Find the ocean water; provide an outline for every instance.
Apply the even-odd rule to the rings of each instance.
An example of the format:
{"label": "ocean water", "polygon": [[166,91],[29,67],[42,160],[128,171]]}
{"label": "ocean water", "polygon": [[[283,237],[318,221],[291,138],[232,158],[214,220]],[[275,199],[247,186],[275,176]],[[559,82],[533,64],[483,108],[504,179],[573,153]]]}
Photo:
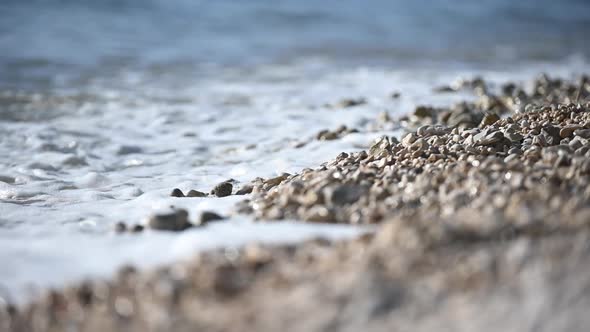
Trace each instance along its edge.
{"label": "ocean water", "polygon": [[[111,1],[5,0],[0,3],[0,257],[0,298],[10,301],[26,298],[43,288],[94,276],[107,277],[118,267],[129,262],[146,268],[192,256],[196,251],[220,247],[230,248],[252,242],[277,243],[294,242],[313,237],[345,238],[372,229],[352,226],[304,225],[295,220],[282,223],[255,223],[247,216],[233,215],[233,207],[243,196],[220,198],[169,198],[172,189],[209,191],[216,183],[232,178],[240,183],[317,166],[341,153],[365,149],[380,135],[400,135],[395,130],[365,130],[381,111],[396,116],[412,111],[417,104],[444,105],[473,97],[465,93],[440,95],[432,92],[434,86],[480,75],[498,84],[507,80],[527,81],[541,72],[572,78],[588,70],[589,44],[585,42],[590,22],[590,2],[580,1],[422,1],[245,1],[133,0]],[[170,205],[187,208],[193,220],[202,210],[213,210],[232,217],[226,222],[177,234],[147,231],[139,235],[114,235],[111,228],[115,222],[140,223],[154,211]],[[312,139],[321,129],[334,129],[342,124],[361,130],[336,141],[320,142]],[[344,98],[366,98],[366,105],[344,109],[325,107]],[[299,149],[294,146],[300,141],[310,142]],[[401,97],[393,100],[390,93],[401,92]]]}

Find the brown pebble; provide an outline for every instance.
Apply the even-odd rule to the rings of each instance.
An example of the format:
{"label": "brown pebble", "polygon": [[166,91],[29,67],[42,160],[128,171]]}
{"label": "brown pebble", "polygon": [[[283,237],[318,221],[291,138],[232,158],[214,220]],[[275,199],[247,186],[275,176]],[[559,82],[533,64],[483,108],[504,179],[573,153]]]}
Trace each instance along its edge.
{"label": "brown pebble", "polygon": [[207,197],[208,195],[206,193],[195,190],[191,190],[187,193],[186,197]]}
{"label": "brown pebble", "polygon": [[367,103],[365,99],[363,98],[359,98],[357,99],[344,99],[337,103],[336,106],[336,107],[341,108],[347,108],[362,105]]}
{"label": "brown pebble", "polygon": [[500,117],[495,113],[489,112],[491,113],[486,113],[480,124],[480,127],[483,127],[491,125],[500,120]]}
{"label": "brown pebble", "polygon": [[569,125],[562,128],[561,129],[559,133],[560,137],[563,138],[567,138],[572,136],[575,131],[582,128],[582,126],[578,125]]}

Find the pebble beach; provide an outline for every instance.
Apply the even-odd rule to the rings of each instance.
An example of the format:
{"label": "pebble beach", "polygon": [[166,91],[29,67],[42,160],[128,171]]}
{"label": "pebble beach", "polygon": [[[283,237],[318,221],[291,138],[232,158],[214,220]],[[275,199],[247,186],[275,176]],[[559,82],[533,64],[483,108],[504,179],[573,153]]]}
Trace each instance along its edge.
{"label": "pebble beach", "polygon": [[240,1],[132,0],[90,2],[66,0],[1,1],[0,7],[0,332],[197,331],[584,331],[588,325],[590,236],[590,46],[584,43],[590,21],[590,3],[578,0],[498,0],[474,3],[457,0],[430,3],[377,0],[364,2],[325,0]]}
{"label": "pebble beach", "polygon": [[[413,113],[396,118],[379,114],[372,128],[394,123],[403,133],[398,137],[381,136],[366,150],[353,153],[342,152],[334,159],[316,167],[274,177],[253,179],[243,192],[224,181],[203,195],[244,197],[235,205],[235,213],[252,215],[266,223],[291,218],[310,223],[375,224],[374,230],[352,240],[331,240],[320,238],[293,245],[268,245],[252,243],[240,248],[203,252],[185,262],[166,265],[156,269],[138,270],[131,266],[122,267],[115,277],[104,280],[89,280],[49,292],[22,307],[4,306],[1,317],[4,329],[18,331],[105,331],[172,331],[301,330],[388,331],[392,328],[420,330],[506,330],[575,331],[589,323],[583,313],[589,302],[587,270],[589,257],[590,180],[590,85],[586,76],[567,80],[541,75],[532,82],[532,91],[508,81],[494,92],[483,79],[465,82],[446,94],[465,88],[477,96],[476,100],[439,108],[417,106]],[[147,226],[156,230],[179,231],[223,221],[223,216],[203,212],[198,223],[188,223],[186,210],[172,208],[168,212],[153,215]],[[173,189],[171,196],[185,196],[180,189]]]}

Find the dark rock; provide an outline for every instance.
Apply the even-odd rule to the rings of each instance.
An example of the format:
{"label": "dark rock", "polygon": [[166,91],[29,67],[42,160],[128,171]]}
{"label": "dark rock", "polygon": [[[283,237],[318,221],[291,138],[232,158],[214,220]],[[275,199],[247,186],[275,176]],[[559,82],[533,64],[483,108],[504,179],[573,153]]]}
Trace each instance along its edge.
{"label": "dark rock", "polygon": [[185,196],[182,191],[178,188],[174,188],[170,195],[170,196],[175,197],[185,197]]}
{"label": "dark rock", "polygon": [[124,145],[119,148],[117,152],[117,155],[124,155],[141,153],[143,152],[142,148],[137,146],[130,146]]}
{"label": "dark rock", "polygon": [[206,197],[209,196],[205,193],[195,190],[191,190],[187,193],[186,197]]}
{"label": "dark rock", "polygon": [[339,136],[339,134],[337,132],[333,132],[328,130],[322,130],[316,135],[316,139],[322,141],[330,140],[334,140],[338,138]]}
{"label": "dark rock", "polygon": [[358,98],[356,99],[343,99],[335,105],[337,106],[335,107],[342,108],[347,108],[361,105],[366,104],[366,100],[363,98]]}
{"label": "dark rock", "polygon": [[203,211],[200,216],[199,221],[199,225],[203,226],[213,221],[217,221],[225,219],[225,218],[216,213],[209,211]]}
{"label": "dark rock", "polygon": [[432,117],[434,114],[434,110],[430,107],[423,106],[419,106],[415,109],[414,114],[415,116],[419,118],[421,118]]}
{"label": "dark rock", "polygon": [[231,183],[227,182],[222,182],[214,187],[210,194],[212,194],[218,197],[225,197],[231,195],[233,189],[233,185]]}
{"label": "dark rock", "polygon": [[236,192],[236,195],[243,195],[250,194],[253,190],[253,186],[251,185],[246,185],[242,187]]}
{"label": "dark rock", "polygon": [[122,233],[126,231],[127,231],[127,225],[123,222],[117,222],[114,226],[114,231],[118,233]]}
{"label": "dark rock", "polygon": [[183,209],[176,209],[172,211],[153,214],[149,219],[148,224],[150,228],[160,230],[177,231],[181,231],[186,229],[192,226],[192,224],[188,222],[188,212]]}
{"label": "dark rock", "polygon": [[550,125],[546,125],[542,127],[542,133],[543,133],[549,138],[551,138],[550,142],[553,146],[553,144],[557,144],[561,140],[560,133],[560,128],[556,126]]}
{"label": "dark rock", "polygon": [[490,112],[485,114],[480,124],[480,127],[483,127],[491,125],[500,120],[500,118],[496,113]]}
{"label": "dark rock", "polygon": [[434,88],[434,92],[441,93],[447,93],[456,92],[457,90],[449,85],[444,85],[442,86],[441,86]]}
{"label": "dark rock", "polygon": [[133,233],[138,233],[143,231],[144,230],[144,226],[139,224],[136,224],[129,230]]}

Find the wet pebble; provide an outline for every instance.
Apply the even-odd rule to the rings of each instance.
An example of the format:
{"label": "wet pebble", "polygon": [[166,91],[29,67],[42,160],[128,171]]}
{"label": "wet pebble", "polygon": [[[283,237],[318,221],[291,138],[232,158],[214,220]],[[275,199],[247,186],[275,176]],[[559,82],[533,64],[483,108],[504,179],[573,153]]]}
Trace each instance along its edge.
{"label": "wet pebble", "polygon": [[139,233],[143,231],[144,230],[144,226],[139,224],[135,224],[130,228],[130,232],[135,233]]}
{"label": "wet pebble", "polygon": [[246,186],[242,186],[238,191],[237,189],[236,195],[244,195],[252,193],[253,189],[253,186],[251,185],[244,185]]}
{"label": "wet pebble", "polygon": [[214,212],[208,211],[202,211],[200,215],[198,223],[201,227],[211,222],[215,221],[219,221],[225,219],[225,218],[218,214]]}
{"label": "wet pebble", "polygon": [[191,190],[187,193],[186,197],[206,197],[209,196],[205,193],[195,190]]}
{"label": "wet pebble", "polygon": [[193,225],[188,221],[188,212],[183,209],[175,209],[170,211],[155,213],[150,216],[148,220],[148,226],[153,229],[159,230],[176,231],[181,231],[187,229]]}
{"label": "wet pebble", "polygon": [[123,222],[117,222],[114,226],[114,231],[117,233],[123,233],[127,231],[127,225]]}
{"label": "wet pebble", "polygon": [[233,185],[231,183],[227,182],[222,182],[214,187],[210,193],[218,197],[225,197],[231,195],[233,189]]}
{"label": "wet pebble", "polygon": [[178,188],[177,188],[173,189],[173,190],[170,195],[172,197],[185,197],[184,193]]}

